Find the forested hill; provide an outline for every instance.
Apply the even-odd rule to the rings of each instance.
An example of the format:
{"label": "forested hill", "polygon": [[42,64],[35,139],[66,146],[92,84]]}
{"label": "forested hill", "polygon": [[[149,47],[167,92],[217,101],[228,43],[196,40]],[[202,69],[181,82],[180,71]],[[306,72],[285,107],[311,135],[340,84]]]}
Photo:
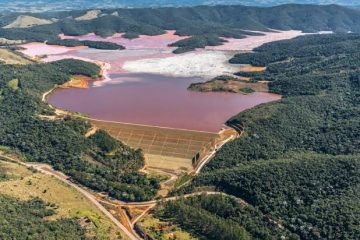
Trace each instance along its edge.
{"label": "forested hill", "polygon": [[[195,179],[193,187],[214,186],[219,190],[243,199],[273,221],[292,233],[293,239],[360,239],[360,233],[360,112],[360,35],[348,34],[331,34],[300,37],[295,39],[266,44],[256,49],[254,53],[236,55],[231,61],[235,63],[249,63],[268,67],[265,72],[253,73],[254,80],[270,80],[269,89],[284,96],[280,101],[262,105],[241,113],[230,120],[239,122],[245,126],[245,131],[242,137],[225,145],[205,168],[203,173]],[[248,224],[244,219],[253,219],[253,213],[242,213],[238,210],[232,210],[230,215],[222,215],[223,207],[217,208],[215,203],[211,208],[206,208],[207,214],[224,218],[229,217],[250,233],[254,231],[252,227],[257,225],[256,229],[264,233],[273,231],[263,227],[270,220],[263,220],[259,223]],[[190,207],[179,204],[166,207],[165,212],[175,209],[184,214],[176,217],[175,221],[187,223],[191,215],[183,212]],[[183,226],[201,235],[205,233],[189,225]],[[216,228],[214,224],[209,224],[208,228]],[[192,215],[197,210],[192,208]],[[227,239],[239,239],[235,237]]]}
{"label": "forested hill", "polygon": [[158,179],[148,177],[137,171],[144,166],[144,157],[141,151],[133,149],[114,139],[104,131],[99,130],[89,137],[84,136],[91,128],[90,124],[76,118],[68,116],[61,120],[52,120],[43,116],[54,116],[54,111],[41,101],[42,94],[57,84],[62,84],[70,79],[74,75],[96,76],[99,72],[99,67],[95,64],[72,59],[67,59],[50,63],[41,63],[25,65],[14,65],[0,64],[0,146],[9,148],[18,153],[26,160],[51,164],[55,169],[59,170],[72,177],[72,179],[88,187],[98,191],[107,192],[110,196],[128,201],[152,199],[156,194],[159,187]]}
{"label": "forested hill", "polygon": [[[55,40],[60,32],[70,35],[79,35],[93,32],[102,36],[109,36],[117,32],[126,32],[125,37],[132,38],[136,37],[140,34],[154,35],[163,33],[164,30],[177,30],[177,34],[183,35],[200,36],[208,35],[212,36],[235,37],[240,38],[247,34],[246,30],[252,30],[265,31],[271,29],[287,30],[294,29],[309,32],[323,31],[346,32],[360,32],[360,11],[335,5],[320,6],[316,5],[301,5],[291,4],[268,8],[243,6],[239,5],[233,6],[207,6],[172,8],[114,9],[99,10],[90,12],[86,10],[80,11],[33,13],[17,13],[0,15],[0,37],[33,41]],[[19,15],[31,16],[35,26],[25,26],[19,27]]]}

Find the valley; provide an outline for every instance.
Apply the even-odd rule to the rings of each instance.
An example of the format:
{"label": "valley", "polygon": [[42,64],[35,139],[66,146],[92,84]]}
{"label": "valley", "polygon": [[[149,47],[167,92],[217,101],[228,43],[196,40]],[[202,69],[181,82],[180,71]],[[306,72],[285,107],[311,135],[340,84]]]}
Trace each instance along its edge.
{"label": "valley", "polygon": [[[187,90],[187,86],[196,81],[203,81],[211,76],[216,76],[220,73],[232,75],[244,67],[227,63],[235,50],[244,47],[244,51],[249,49],[246,41],[239,40],[238,45],[232,43],[220,50],[211,49],[176,55],[172,53],[173,48],[167,45],[182,38],[175,35],[175,31],[167,31],[167,33],[159,36],[145,36],[132,40],[123,39],[121,34],[106,38],[101,38],[92,34],[84,36],[76,37],[77,40],[108,41],[124,45],[127,50],[105,50],[91,49],[84,47],[67,47],[37,43],[30,43],[22,45],[22,53],[34,59],[47,62],[55,61],[67,58],[71,58],[93,62],[102,65],[102,72],[100,80],[92,81],[83,77],[75,76],[67,83],[62,85],[44,97],[53,107],[72,112],[79,112],[89,118],[83,118],[97,128],[105,130],[113,137],[136,149],[141,149],[145,155],[145,164],[144,171],[161,175],[171,179],[160,191],[162,195],[166,194],[178,178],[196,171],[197,165],[210,154],[223,142],[235,137],[239,134],[224,125],[225,121],[238,112],[251,108],[259,104],[281,99],[279,95],[261,92],[248,95],[225,93],[195,93]],[[253,46],[268,41],[293,37],[301,34],[297,32],[281,32],[254,38]],[[150,67],[154,73],[148,71],[140,59],[151,61],[162,69],[172,70],[166,67],[161,67],[160,61],[176,61],[170,66],[175,66],[178,72],[164,73]],[[128,64],[144,67],[141,73],[134,72],[129,69]],[[208,72],[206,66],[210,67],[221,66]],[[71,39],[75,38],[62,35],[62,39]]]}
{"label": "valley", "polygon": [[251,240],[274,239],[304,240],[337,239],[351,240],[359,238],[359,133],[359,37],[360,10],[334,5],[303,5],[291,4],[267,8],[235,5],[185,7],[89,9],[74,11],[11,13],[0,13],[0,217],[0,239],[84,239],[167,239]]}

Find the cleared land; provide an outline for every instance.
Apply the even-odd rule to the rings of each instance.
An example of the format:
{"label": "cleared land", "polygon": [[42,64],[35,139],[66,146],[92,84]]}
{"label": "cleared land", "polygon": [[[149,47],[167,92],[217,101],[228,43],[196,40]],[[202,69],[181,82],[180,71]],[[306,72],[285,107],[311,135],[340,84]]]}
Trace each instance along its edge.
{"label": "cleared land", "polygon": [[198,238],[193,237],[190,233],[183,231],[179,226],[163,221],[160,220],[156,218],[152,215],[149,215],[144,218],[139,224],[140,228],[147,234],[154,239],[160,239],[169,240],[173,239],[182,240],[197,240]]}
{"label": "cleared land", "polygon": [[87,89],[89,85],[89,81],[92,80],[90,77],[79,75],[74,75],[69,81],[60,86],[62,88],[80,88]]}
{"label": "cleared land", "polygon": [[111,122],[90,120],[91,123],[98,128],[105,130],[114,137],[134,148],[141,148],[145,155],[148,167],[173,170],[183,170],[190,171],[193,169],[192,164],[192,160],[196,154],[200,152],[205,148],[212,144],[218,136],[218,134],[214,133],[201,132],[148,126],[128,124]]}
{"label": "cleared land", "polygon": [[[57,213],[51,220],[55,218],[69,217],[73,217],[90,219],[92,224],[85,226],[88,227],[89,234],[95,234],[101,239],[115,239],[120,235],[119,231],[108,218],[101,213],[97,208],[82,195],[75,190],[64,183],[49,175],[43,174],[38,172],[34,172],[19,164],[0,161],[0,168],[5,169],[6,174],[10,178],[0,182],[0,193],[12,196],[23,200],[27,200],[34,197],[38,197],[47,202],[56,204],[58,206]],[[122,236],[126,236],[123,233]]]}
{"label": "cleared land", "polygon": [[83,21],[90,20],[98,18],[101,13],[101,11],[99,10],[89,10],[91,11],[87,11],[86,14],[83,15],[79,17],[75,18],[75,20],[79,21]]}
{"label": "cleared land", "polygon": [[53,21],[48,20],[25,15],[20,15],[14,21],[7,25],[2,28],[28,28],[33,26],[44,25],[53,23]]}
{"label": "cleared land", "polygon": [[249,72],[258,72],[265,71],[266,69],[266,67],[262,67],[249,65],[243,65],[240,67],[240,71]]}
{"label": "cleared land", "polygon": [[25,42],[22,40],[13,40],[5,38],[0,37],[0,44],[10,45],[15,44],[20,44]]}
{"label": "cleared land", "polygon": [[6,64],[19,64],[23,65],[33,63],[32,61],[21,55],[8,49],[0,48],[0,62],[4,62]]}

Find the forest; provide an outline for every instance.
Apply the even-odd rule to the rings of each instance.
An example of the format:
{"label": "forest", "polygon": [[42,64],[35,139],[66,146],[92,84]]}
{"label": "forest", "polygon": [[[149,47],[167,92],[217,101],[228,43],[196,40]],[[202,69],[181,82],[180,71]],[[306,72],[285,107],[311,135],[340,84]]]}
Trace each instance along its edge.
{"label": "forest", "polygon": [[[158,180],[146,176],[138,171],[144,165],[144,158],[141,150],[134,150],[109,136],[106,132],[99,131],[87,139],[84,135],[91,127],[88,123],[70,116],[60,120],[52,121],[44,120],[39,116],[54,114],[52,109],[41,101],[41,95],[57,84],[61,84],[69,80],[72,75],[82,75],[97,77],[99,73],[99,66],[78,60],[69,59],[50,63],[23,65],[8,65],[0,64],[0,124],[0,146],[9,147],[15,151],[20,152],[25,160],[51,164],[57,170],[61,171],[70,176],[76,181],[95,190],[106,192],[111,196],[122,200],[135,201],[148,200],[153,198],[159,188]],[[15,81],[17,87],[13,86]]]}
{"label": "forest", "polygon": [[[204,172],[194,179],[191,185],[177,191],[177,193],[196,191],[200,187],[208,186],[227,193],[244,201],[291,233],[291,237],[297,239],[358,239],[360,235],[360,205],[359,201],[360,177],[360,58],[359,50],[360,36],[356,34],[303,36],[295,39],[276,42],[264,45],[256,49],[254,53],[236,55],[230,62],[237,63],[249,63],[259,66],[267,66],[266,71],[257,74],[253,80],[270,80],[269,88],[271,92],[283,95],[282,100],[275,102],[261,105],[241,113],[229,120],[244,124],[245,132],[242,137],[227,144],[220,149],[212,161],[205,167]],[[182,216],[175,217],[173,221],[190,218],[191,214],[182,212]],[[211,210],[215,215],[222,211],[223,207],[214,205]],[[183,203],[170,206],[183,212]],[[193,227],[186,227],[204,237],[201,232]],[[245,227],[241,221],[235,220],[240,226]]]}
{"label": "forest", "polygon": [[[176,30],[176,34],[190,37],[175,44],[180,48],[174,52],[179,53],[189,51],[195,48],[221,44],[223,40],[221,37],[234,38],[243,38],[248,35],[257,35],[262,34],[254,31],[271,31],[271,29],[286,30],[300,30],[306,32],[331,31],[337,33],[360,32],[360,10],[334,5],[307,5],[289,4],[275,7],[256,7],[236,5],[228,6],[203,6],[171,8],[146,8],[124,9],[102,9],[98,17],[85,21],[79,21],[75,19],[86,14],[87,10],[83,10],[60,12],[28,13],[29,16],[48,20],[57,19],[53,23],[45,25],[35,26],[28,28],[0,28],[0,37],[11,39],[31,41],[59,41],[59,34],[78,36],[90,33],[94,33],[103,37],[107,37],[117,33],[124,33],[125,38],[136,38],[140,35],[156,35],[165,33],[165,30]],[[0,27],[6,26],[14,21],[21,13],[0,14]]]}
{"label": "forest", "polygon": [[168,202],[159,207],[156,212],[156,217],[161,219],[179,224],[182,228],[203,239],[222,239],[226,240],[245,239],[280,239],[283,235],[290,239],[292,235],[288,230],[277,228],[275,224],[270,222],[267,216],[263,214],[258,210],[250,205],[239,201],[235,198],[226,196],[218,195],[209,196],[201,195],[202,196],[192,197],[187,199],[183,199],[175,202]]}
{"label": "forest", "polygon": [[121,50],[125,49],[125,47],[121,45],[114,43],[110,42],[98,41],[88,41],[90,40],[81,41],[74,39],[66,39],[64,40],[51,40],[46,42],[47,44],[52,45],[59,45],[68,47],[85,46],[89,47],[90,48],[100,49],[107,50]]}

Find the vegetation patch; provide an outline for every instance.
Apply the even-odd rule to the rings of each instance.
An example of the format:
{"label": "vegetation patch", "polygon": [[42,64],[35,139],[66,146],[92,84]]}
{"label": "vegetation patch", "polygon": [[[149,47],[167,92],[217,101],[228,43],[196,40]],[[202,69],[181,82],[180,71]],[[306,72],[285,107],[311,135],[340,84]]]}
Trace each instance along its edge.
{"label": "vegetation patch", "polygon": [[[4,162],[0,162],[0,177],[2,172],[8,177],[0,181],[0,198],[5,195],[10,196],[19,201],[33,201],[34,198],[39,199],[39,201],[48,203],[52,210],[51,214],[44,216],[49,221],[65,221],[62,219],[74,219],[74,221],[68,221],[72,224],[78,224],[78,219],[85,218],[83,217],[89,218],[95,227],[87,230],[85,235],[95,235],[99,239],[111,239],[116,238],[120,234],[117,229],[117,227],[90,202],[73,188],[51,176],[35,172],[15,163]],[[0,228],[0,235],[4,229]],[[72,238],[64,238],[68,239]]]}
{"label": "vegetation patch", "polygon": [[13,90],[18,90],[19,88],[19,80],[17,79],[13,79],[9,81],[7,85],[9,85],[7,86]]}
{"label": "vegetation patch", "polygon": [[9,49],[4,48],[0,48],[0,62],[2,62],[6,64],[17,64],[24,65],[33,63],[34,62],[30,60],[24,56],[20,53],[13,51]]}
{"label": "vegetation patch", "polygon": [[51,205],[44,202],[40,199],[36,198],[26,201],[21,201],[14,198],[3,195],[0,195],[0,212],[2,216],[0,234],[1,239],[23,239],[27,238],[38,239],[53,239],[57,238],[69,240],[82,239],[86,239],[86,235],[85,231],[75,219],[62,219],[51,221],[46,220],[45,217],[52,216],[55,212],[54,206]]}
{"label": "vegetation patch", "polygon": [[215,46],[222,45],[227,40],[222,39],[217,36],[211,35],[202,35],[200,36],[196,36],[181,40],[178,41],[170,45],[172,47],[179,47],[173,52],[176,54],[192,51],[198,48],[204,48],[207,46]]}
{"label": "vegetation patch", "polygon": [[256,91],[252,88],[250,87],[243,87],[245,88],[240,88],[239,91],[245,94],[249,94],[254,92]]}
{"label": "vegetation patch", "polygon": [[159,219],[152,215],[148,215],[142,220],[141,221],[138,225],[142,231],[146,233],[146,234],[154,239],[158,239],[169,240],[173,239],[184,240],[195,240],[199,239],[195,237],[189,233],[181,229],[178,225],[167,222]]}
{"label": "vegetation patch", "polygon": [[50,40],[46,42],[46,44],[53,45],[58,45],[62,46],[71,47],[86,46],[90,48],[100,49],[105,50],[121,50],[125,49],[125,47],[116,43],[101,41],[94,41],[86,40],[82,41],[74,39],[67,39],[63,40],[57,39],[53,39],[55,40]]}
{"label": "vegetation patch", "polygon": [[268,88],[267,83],[259,82],[251,82],[245,81],[240,78],[229,76],[219,76],[209,81],[196,83],[192,83],[187,89],[192,91],[207,92],[223,92],[238,93],[249,94],[255,92],[267,92]]}
{"label": "vegetation patch", "polygon": [[192,176],[190,174],[186,174],[182,176],[178,179],[176,181],[174,185],[174,189],[175,188],[179,187],[186,183],[192,179]]}

